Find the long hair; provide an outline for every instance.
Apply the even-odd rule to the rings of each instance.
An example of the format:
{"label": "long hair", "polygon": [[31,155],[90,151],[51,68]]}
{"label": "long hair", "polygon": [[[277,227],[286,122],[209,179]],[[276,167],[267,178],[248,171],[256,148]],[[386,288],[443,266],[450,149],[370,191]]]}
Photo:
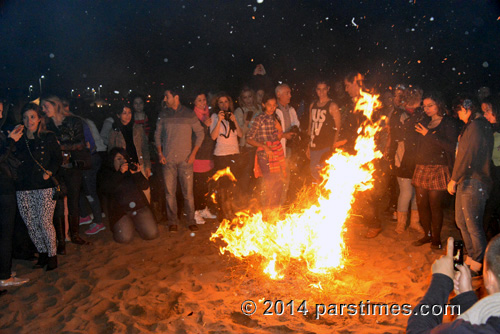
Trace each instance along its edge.
{"label": "long hair", "polygon": [[220,109],[218,105],[218,102],[220,98],[225,97],[228,99],[229,103],[229,111],[234,112],[234,104],[232,99],[230,95],[225,92],[218,92],[213,98],[211,102],[212,108],[212,113],[217,113],[221,110]]}
{"label": "long hair", "polygon": [[238,99],[238,103],[240,107],[242,107],[243,95],[246,93],[250,93],[252,98],[252,107],[257,108],[258,108],[258,105],[256,99],[255,91],[249,87],[247,86],[246,86],[241,89]]}
{"label": "long hair", "polygon": [[34,103],[30,102],[30,103],[25,104],[21,110],[21,119],[27,111],[34,110],[38,116],[40,120],[40,122],[36,131],[34,134],[39,137],[41,133],[42,134],[50,132],[47,130],[46,123],[46,118],[44,114],[41,110],[40,106]]}
{"label": "long hair", "polygon": [[490,105],[492,109],[492,113],[495,117],[496,118],[496,122],[499,123],[500,121],[500,96],[489,96],[484,99],[483,99],[482,103],[485,103]]}
{"label": "long hair", "polygon": [[58,97],[54,95],[53,95],[42,99],[40,103],[41,105],[45,102],[47,102],[54,106],[56,113],[57,114],[65,116],[73,116],[73,114],[72,113],[65,110],[64,107],[62,100]]}
{"label": "long hair", "polygon": [[438,107],[438,113],[440,116],[444,116],[449,114],[448,110],[445,103],[444,99],[441,93],[434,91],[430,91],[432,92],[427,92],[423,94],[422,101],[426,99],[430,99],[435,102],[437,107]]}
{"label": "long hair", "polygon": [[114,159],[117,154],[121,154],[124,158],[126,161],[130,161],[130,158],[127,152],[124,148],[118,147],[113,147],[108,154],[106,162],[106,166],[114,170]]}

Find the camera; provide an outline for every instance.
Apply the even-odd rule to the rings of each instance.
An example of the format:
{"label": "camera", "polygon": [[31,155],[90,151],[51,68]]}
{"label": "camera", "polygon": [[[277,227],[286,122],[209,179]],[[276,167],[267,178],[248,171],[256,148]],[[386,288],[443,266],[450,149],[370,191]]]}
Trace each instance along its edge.
{"label": "camera", "polygon": [[229,111],[225,111],[224,114],[224,119],[228,121],[229,121],[232,113]]}
{"label": "camera", "polygon": [[459,270],[455,267],[457,267],[457,265],[463,265],[464,256],[463,252],[464,246],[464,244],[462,240],[457,240],[455,241],[454,242],[453,254],[454,268],[455,270]]}
{"label": "camera", "polygon": [[138,168],[137,164],[133,162],[129,162],[129,170],[132,172],[134,172],[138,170]]}

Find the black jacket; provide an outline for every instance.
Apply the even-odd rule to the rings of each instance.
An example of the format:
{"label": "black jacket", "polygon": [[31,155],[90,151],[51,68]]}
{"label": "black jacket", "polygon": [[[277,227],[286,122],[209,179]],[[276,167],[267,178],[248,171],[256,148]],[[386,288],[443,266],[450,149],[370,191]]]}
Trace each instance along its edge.
{"label": "black jacket", "polygon": [[79,117],[73,116],[66,116],[60,126],[56,126],[52,120],[48,120],[47,125],[47,130],[54,132],[60,145],[61,150],[64,151],[83,150],[85,147],[85,142],[83,122]]}
{"label": "black jacket", "polygon": [[[51,188],[55,186],[51,178],[43,180],[44,171],[34,160],[30,154],[30,150],[33,156],[43,167],[54,175],[57,173],[62,162],[62,154],[59,145],[55,136],[52,132],[44,133],[39,136],[35,135],[33,139],[27,139],[26,133],[16,144],[16,155],[22,162],[18,169],[18,177],[16,181],[16,190],[31,190]],[[27,141],[30,149],[28,151]]]}
{"label": "black jacket", "polygon": [[149,205],[147,200],[142,190],[148,189],[149,185],[147,180],[140,172],[133,174],[128,171],[124,173],[115,170],[111,167],[104,167],[99,174],[98,183],[101,191],[109,195],[110,201],[109,209],[110,213],[110,222],[112,226],[122,217],[126,214],[140,209]]}

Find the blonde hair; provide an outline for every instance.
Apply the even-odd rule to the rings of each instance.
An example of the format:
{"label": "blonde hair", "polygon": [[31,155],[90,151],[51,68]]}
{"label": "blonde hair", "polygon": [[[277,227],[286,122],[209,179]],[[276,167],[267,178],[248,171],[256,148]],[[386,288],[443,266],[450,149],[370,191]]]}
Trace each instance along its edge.
{"label": "blonde hair", "polygon": [[41,102],[41,106],[45,102],[47,102],[54,106],[56,113],[57,114],[65,116],[73,116],[73,114],[72,113],[65,110],[64,107],[62,100],[58,97],[53,95],[42,99]]}

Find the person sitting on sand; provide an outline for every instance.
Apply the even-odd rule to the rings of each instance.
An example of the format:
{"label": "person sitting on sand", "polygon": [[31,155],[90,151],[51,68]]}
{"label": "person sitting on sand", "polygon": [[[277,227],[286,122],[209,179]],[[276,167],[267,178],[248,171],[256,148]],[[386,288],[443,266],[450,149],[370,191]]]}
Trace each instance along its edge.
{"label": "person sitting on sand", "polygon": [[[448,238],[447,254],[436,260],[432,266],[432,279],[428,291],[415,310],[422,310],[422,312],[415,312],[410,316],[407,326],[407,333],[500,333],[500,235],[498,235],[489,242],[484,259],[484,285],[489,295],[479,301],[472,287],[470,270],[468,266],[456,265],[458,271],[454,271],[453,250],[454,242],[453,238]],[[442,324],[442,314],[434,316],[430,310],[434,310],[436,305],[440,305],[443,310],[448,300],[449,293],[455,288],[456,297],[451,300],[450,304],[460,306],[460,315],[454,322]],[[425,307],[421,309],[421,305],[428,305],[428,315],[424,314]]]}
{"label": "person sitting on sand", "polygon": [[110,213],[110,222],[114,240],[119,243],[129,243],[133,238],[133,233],[134,227],[144,240],[149,240],[156,239],[159,235],[158,227],[148,202],[143,192],[149,185],[146,179],[141,172],[141,164],[129,163],[130,159],[125,149],[116,147],[109,152],[107,164],[100,175],[99,183],[104,193],[108,194],[110,201],[109,209]]}

